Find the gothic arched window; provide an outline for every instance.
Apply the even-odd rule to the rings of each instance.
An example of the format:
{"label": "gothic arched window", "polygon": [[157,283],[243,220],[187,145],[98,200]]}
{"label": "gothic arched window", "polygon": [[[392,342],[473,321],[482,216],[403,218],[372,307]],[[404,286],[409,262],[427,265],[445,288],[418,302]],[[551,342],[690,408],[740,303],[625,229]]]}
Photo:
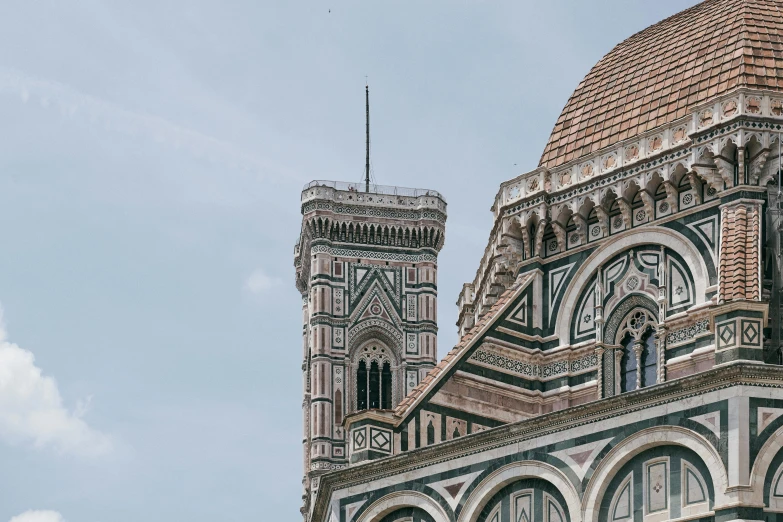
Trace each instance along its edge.
{"label": "gothic arched window", "polygon": [[620,388],[622,392],[632,391],[638,388],[654,385],[657,381],[658,358],[655,337],[655,319],[649,311],[644,309],[637,309],[630,312],[622,324],[621,335],[622,355],[620,359]]}
{"label": "gothic arched window", "polygon": [[[393,379],[394,373],[390,362],[383,353],[385,349],[379,349],[373,346],[372,351],[366,349],[367,353],[360,357],[357,365],[355,386],[356,398],[356,411],[371,409],[393,409]],[[376,358],[372,352],[377,352],[381,357]]]}

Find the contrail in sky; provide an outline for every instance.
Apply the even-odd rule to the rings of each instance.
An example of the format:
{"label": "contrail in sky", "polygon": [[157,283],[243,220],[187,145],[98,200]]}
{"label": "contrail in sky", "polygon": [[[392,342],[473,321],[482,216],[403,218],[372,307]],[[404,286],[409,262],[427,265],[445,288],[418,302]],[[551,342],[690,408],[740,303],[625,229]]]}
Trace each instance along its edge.
{"label": "contrail in sky", "polygon": [[197,157],[204,157],[212,161],[226,163],[233,167],[263,174],[270,169],[261,159],[244,151],[235,145],[176,124],[158,116],[128,110],[116,104],[83,93],[67,85],[54,81],[36,78],[8,68],[0,67],[0,93],[7,93],[20,96],[23,103],[36,99],[43,108],[56,106],[64,116],[89,120],[93,124],[100,125],[107,129],[133,136],[146,136],[157,142],[185,150]]}

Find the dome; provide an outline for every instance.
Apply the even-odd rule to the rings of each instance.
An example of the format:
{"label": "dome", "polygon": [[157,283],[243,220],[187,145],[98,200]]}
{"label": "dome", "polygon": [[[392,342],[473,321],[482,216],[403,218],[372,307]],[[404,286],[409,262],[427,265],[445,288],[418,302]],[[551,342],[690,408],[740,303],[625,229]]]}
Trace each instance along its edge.
{"label": "dome", "polygon": [[557,120],[540,161],[542,167],[553,168],[683,117],[696,105],[741,87],[779,91],[783,91],[783,0],[708,0],[658,23],[632,36],[615,47],[597,63],[577,87]]}

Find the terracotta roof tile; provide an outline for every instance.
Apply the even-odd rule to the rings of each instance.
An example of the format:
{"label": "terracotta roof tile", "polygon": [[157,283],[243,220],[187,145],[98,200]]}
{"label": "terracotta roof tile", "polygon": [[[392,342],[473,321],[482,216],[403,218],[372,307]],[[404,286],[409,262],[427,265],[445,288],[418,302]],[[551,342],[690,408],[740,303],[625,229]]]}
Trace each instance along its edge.
{"label": "terracotta roof tile", "polygon": [[[599,61],[577,87],[559,117],[541,158],[540,165],[552,168],[631,136],[673,121],[685,115],[689,107],[725,93],[739,86],[758,86],[783,91],[783,0],[708,0],[643,30],[621,43]],[[640,116],[626,127],[618,125],[629,115]],[[670,88],[665,95],[663,87]]]}

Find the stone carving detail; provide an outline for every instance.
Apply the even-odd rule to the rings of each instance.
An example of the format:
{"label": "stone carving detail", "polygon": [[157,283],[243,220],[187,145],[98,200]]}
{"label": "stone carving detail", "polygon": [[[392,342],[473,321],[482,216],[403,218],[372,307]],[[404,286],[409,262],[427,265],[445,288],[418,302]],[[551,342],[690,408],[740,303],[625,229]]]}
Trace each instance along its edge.
{"label": "stone carving detail", "polygon": [[437,262],[437,256],[430,254],[411,254],[395,253],[373,250],[352,250],[337,248],[333,248],[326,245],[314,245],[311,251],[313,254],[320,253],[325,253],[330,256],[339,257],[369,259],[377,260],[398,261],[410,263],[427,262]]}
{"label": "stone carving detail", "polygon": [[723,117],[730,117],[736,114],[738,108],[736,100],[729,100],[722,105]]}
{"label": "stone carving detail", "polygon": [[709,319],[703,319],[692,325],[669,332],[666,337],[666,342],[667,346],[683,343],[691,340],[699,334],[709,331]]}
{"label": "stone carving detail", "polygon": [[673,133],[672,137],[675,144],[680,143],[685,140],[686,136],[687,138],[687,133],[685,127],[678,127]]}
{"label": "stone carving detail", "polygon": [[595,368],[598,364],[598,354],[591,353],[570,361],[564,360],[541,365],[496,354],[486,350],[478,349],[469,359],[488,365],[511,371],[529,378],[542,378],[547,379],[561,374],[574,373]]}
{"label": "stone carving detail", "polygon": [[639,295],[633,295],[628,298],[616,309],[611,314],[611,316],[606,325],[604,338],[609,342],[614,342],[621,322],[625,319],[630,311],[635,308],[643,308],[651,312],[651,317],[655,319],[658,307],[650,298]]}
{"label": "stone carving detail", "polygon": [[707,109],[699,114],[699,127],[705,127],[711,125],[713,122],[713,109]]}
{"label": "stone carving detail", "polygon": [[759,114],[761,111],[761,102],[760,98],[756,97],[750,97],[746,99],[746,109],[748,113],[753,114]]}
{"label": "stone carving detail", "polygon": [[589,178],[593,173],[593,168],[591,164],[584,164],[581,168],[581,173],[582,177],[587,178]]}

